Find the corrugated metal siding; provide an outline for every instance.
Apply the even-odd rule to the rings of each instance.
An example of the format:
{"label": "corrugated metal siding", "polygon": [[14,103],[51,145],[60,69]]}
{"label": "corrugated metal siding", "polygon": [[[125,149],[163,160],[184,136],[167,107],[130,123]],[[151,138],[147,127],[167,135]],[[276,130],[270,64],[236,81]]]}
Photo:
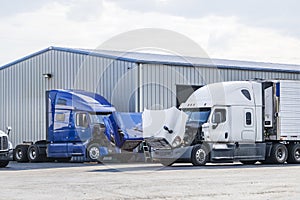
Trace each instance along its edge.
{"label": "corrugated metal siding", "polygon": [[[123,61],[116,61],[109,59],[98,57],[88,56],[65,52],[51,50],[19,63],[7,68],[0,70],[0,81],[1,85],[0,96],[0,111],[3,117],[0,121],[0,129],[4,130],[7,125],[12,126],[13,130],[10,136],[11,140],[15,145],[24,141],[33,141],[45,139],[46,130],[45,115],[45,91],[52,89],[80,89],[95,92],[101,94],[116,106],[119,111],[134,111],[136,93],[129,97],[127,95],[132,93],[137,84],[136,79],[136,64]],[[50,80],[43,77],[42,73],[50,73],[54,75]],[[132,87],[132,92],[129,91]]]}
{"label": "corrugated metal siding", "polygon": [[140,108],[155,109],[159,109],[168,108],[176,105],[176,85],[204,85],[210,83],[224,81],[249,80],[257,78],[262,79],[283,79],[300,80],[300,74],[296,73],[282,72],[260,71],[245,70],[231,69],[224,69],[200,67],[185,67],[165,65],[155,64],[143,64],[142,69],[142,94],[143,96]]}
{"label": "corrugated metal siding", "polygon": [[[143,64],[139,67],[137,63],[121,60],[115,60],[107,58],[86,55],[70,52],[55,50],[49,50],[6,68],[0,70],[0,112],[2,115],[0,122],[0,129],[4,130],[7,125],[12,126],[13,130],[10,138],[15,145],[23,141],[33,141],[45,139],[46,128],[45,125],[45,91],[52,89],[80,89],[98,93],[102,95],[115,105],[118,111],[141,111],[145,108],[156,109],[167,108],[176,105],[176,85],[203,85],[209,83],[222,81],[241,80],[260,78],[270,79],[274,78],[291,79],[300,79],[300,75],[295,73],[290,73],[240,70],[199,67],[176,66],[157,64]],[[43,77],[42,73],[49,73],[53,74],[53,78],[49,79]],[[139,91],[139,86],[142,86]]]}

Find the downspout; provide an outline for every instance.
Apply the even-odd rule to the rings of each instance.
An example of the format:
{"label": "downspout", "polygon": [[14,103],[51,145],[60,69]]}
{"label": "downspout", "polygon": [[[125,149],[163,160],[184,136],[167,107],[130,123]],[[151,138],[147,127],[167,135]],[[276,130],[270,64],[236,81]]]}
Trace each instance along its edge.
{"label": "downspout", "polygon": [[136,105],[136,112],[142,112],[143,110],[143,90],[142,90],[143,85],[142,74],[143,76],[142,68],[142,66],[143,68],[142,63],[137,63],[137,88]]}

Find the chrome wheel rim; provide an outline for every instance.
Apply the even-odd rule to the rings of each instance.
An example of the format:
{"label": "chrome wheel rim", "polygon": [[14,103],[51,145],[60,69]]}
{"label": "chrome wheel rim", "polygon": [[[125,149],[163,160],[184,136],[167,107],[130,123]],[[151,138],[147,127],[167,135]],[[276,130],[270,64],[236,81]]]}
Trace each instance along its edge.
{"label": "chrome wheel rim", "polygon": [[100,151],[99,148],[95,147],[91,147],[89,151],[89,154],[90,158],[95,160],[99,159],[100,155]]}
{"label": "chrome wheel rim", "polygon": [[202,149],[198,149],[196,153],[196,160],[200,163],[201,163],[205,162],[206,156],[206,152]]}

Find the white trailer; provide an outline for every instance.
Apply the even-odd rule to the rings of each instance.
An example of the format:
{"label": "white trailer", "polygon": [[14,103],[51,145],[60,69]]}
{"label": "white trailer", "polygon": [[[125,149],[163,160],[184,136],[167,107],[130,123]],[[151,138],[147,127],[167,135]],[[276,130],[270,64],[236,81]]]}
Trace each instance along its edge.
{"label": "white trailer", "polygon": [[[253,164],[259,161],[267,163],[300,163],[300,81],[283,80],[243,81],[224,82],[209,84],[195,91],[179,108],[189,116],[185,126],[185,135],[178,144],[178,138],[175,145],[162,139],[159,140],[153,136],[145,139],[152,147],[153,151],[153,159],[159,160],[163,165],[170,165],[176,162],[191,162],[195,165],[204,165],[208,162],[228,162],[239,161],[245,164]],[[165,132],[170,132],[173,127],[164,127]]]}

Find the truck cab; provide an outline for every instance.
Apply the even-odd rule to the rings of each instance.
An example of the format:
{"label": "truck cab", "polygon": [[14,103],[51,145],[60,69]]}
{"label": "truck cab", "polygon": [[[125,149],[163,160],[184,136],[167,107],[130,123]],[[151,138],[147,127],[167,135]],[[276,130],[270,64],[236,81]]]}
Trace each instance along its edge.
{"label": "truck cab", "polygon": [[188,115],[185,127],[185,135],[181,142],[180,148],[172,148],[168,150],[156,150],[153,155],[154,159],[160,160],[163,164],[168,165],[177,162],[191,162],[195,165],[202,165],[209,161],[212,162],[232,162],[236,160],[247,163],[254,160],[256,161],[265,159],[265,143],[263,143],[263,127],[262,112],[263,108],[262,101],[262,91],[261,84],[257,82],[246,81],[224,82],[211,84],[204,86],[193,93],[185,103],[181,104],[180,110]]}
{"label": "truck cab", "polygon": [[[46,139],[34,142],[27,142],[17,145],[15,152],[15,157],[18,162],[38,162],[46,160],[63,160],[67,161],[76,156],[81,157],[85,160],[96,161],[102,161],[103,158],[108,155],[120,154],[123,150],[132,151],[143,139],[137,131],[134,135],[130,133],[130,127],[126,126],[122,126],[122,120],[125,114],[117,113],[115,107],[99,94],[80,90],[51,90],[46,93]],[[137,114],[128,114],[133,120]]]}
{"label": "truck cab", "polygon": [[8,137],[11,130],[11,128],[9,127],[7,127],[7,131],[5,134],[5,132],[0,130],[0,168],[6,167],[6,166],[10,163],[8,162],[13,160],[13,148],[12,144],[9,140],[9,137]]}

